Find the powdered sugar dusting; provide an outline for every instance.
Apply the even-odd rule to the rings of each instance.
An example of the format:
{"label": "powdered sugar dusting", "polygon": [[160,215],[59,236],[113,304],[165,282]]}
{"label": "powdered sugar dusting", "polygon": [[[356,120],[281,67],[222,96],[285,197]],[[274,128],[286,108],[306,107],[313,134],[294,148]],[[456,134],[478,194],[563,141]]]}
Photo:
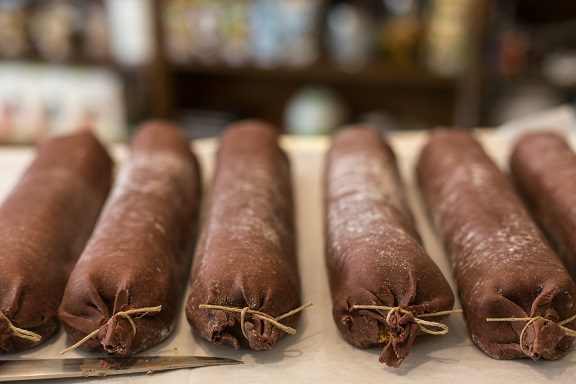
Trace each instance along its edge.
{"label": "powdered sugar dusting", "polygon": [[[403,191],[392,161],[382,153],[371,151],[341,151],[331,156],[327,179],[327,196],[330,202],[327,217],[329,241],[337,254],[342,254],[346,248],[351,245],[351,241],[358,242],[382,244],[382,239],[386,237],[386,247],[381,248],[377,253],[383,258],[395,257],[400,254],[397,247],[404,242],[413,242],[413,233],[409,234],[405,231],[407,223],[412,223],[403,196]],[[399,257],[398,263],[402,263],[404,259]]]}
{"label": "powdered sugar dusting", "polygon": [[[119,174],[115,184],[115,187],[111,195],[111,201],[118,196],[135,192],[144,194],[161,195],[166,191],[166,182],[173,179],[174,175],[190,174],[190,163],[186,161],[180,156],[167,152],[159,152],[157,153],[149,153],[133,156]],[[150,174],[146,177],[136,177],[134,176],[140,169]]]}
{"label": "powdered sugar dusting", "polygon": [[[278,221],[276,217],[261,215],[262,212],[273,212],[274,208],[269,197],[283,194],[277,183],[270,179],[270,174],[264,165],[258,162],[250,162],[249,164],[241,163],[234,163],[228,171],[235,174],[237,181],[224,191],[214,197],[215,201],[213,215],[220,218],[211,221],[211,225],[219,225],[219,221],[226,222],[230,230],[231,240],[240,241],[245,238],[247,234],[258,233],[277,248],[281,248],[279,233],[273,228],[280,228],[285,231],[286,229],[282,223]],[[225,217],[224,203],[219,205],[218,201],[233,201],[236,196],[251,196],[245,202],[245,207],[237,217]]]}
{"label": "powdered sugar dusting", "polygon": [[519,142],[514,151],[511,160],[511,168],[515,181],[526,201],[556,250],[573,276],[576,276],[576,239],[573,234],[576,221],[576,205],[573,200],[576,195],[576,155],[560,136],[550,133],[537,133],[525,137]]}
{"label": "powdered sugar dusting", "polygon": [[[548,268],[557,270],[562,268],[542,238],[541,234],[508,181],[482,151],[478,146],[465,145],[461,143],[445,142],[433,148],[428,148],[428,156],[421,161],[420,167],[426,169],[426,174],[422,176],[424,191],[436,225],[445,238],[454,268],[458,279],[473,279],[481,273],[485,276],[487,270],[495,275],[503,270],[522,269],[529,264],[538,264],[538,268],[544,270]],[[476,284],[476,291],[481,285]]]}
{"label": "powdered sugar dusting", "polygon": [[[273,161],[267,156],[271,153],[237,153],[237,158],[231,159],[222,158],[215,179],[213,188],[217,193],[212,193],[206,222],[202,233],[204,237],[201,248],[197,251],[202,253],[209,249],[216,249],[218,243],[225,244],[228,250],[235,250],[244,254],[242,261],[247,266],[270,266],[270,273],[276,273],[273,263],[285,263],[286,249],[294,246],[286,243],[286,239],[292,239],[292,228],[288,227],[291,223],[286,221],[287,215],[291,215],[292,207],[290,188],[286,183],[289,178],[289,170],[286,163]],[[209,262],[208,257],[199,262]],[[270,249],[265,255],[262,249]],[[236,260],[234,255],[229,262]],[[279,148],[267,148],[277,151]]]}
{"label": "powdered sugar dusting", "polygon": [[[155,231],[162,233],[165,229],[159,221],[163,213],[157,212],[161,207],[153,202],[157,201],[167,205],[167,209],[186,210],[192,209],[188,203],[188,199],[194,195],[197,181],[196,169],[190,159],[179,154],[168,151],[142,152],[143,153],[134,152],[128,162],[120,172],[118,176],[100,219],[101,225],[97,226],[94,238],[113,236],[114,234],[110,232],[110,228],[123,227],[123,233],[129,233],[130,228],[139,233],[147,233],[151,227]],[[84,257],[93,256],[100,253],[85,252]]]}

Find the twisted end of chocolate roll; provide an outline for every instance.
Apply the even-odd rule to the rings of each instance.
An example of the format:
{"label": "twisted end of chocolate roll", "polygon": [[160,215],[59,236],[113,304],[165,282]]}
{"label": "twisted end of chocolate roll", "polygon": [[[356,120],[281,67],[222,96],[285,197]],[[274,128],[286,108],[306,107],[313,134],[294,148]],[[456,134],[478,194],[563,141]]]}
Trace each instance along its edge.
{"label": "twisted end of chocolate roll", "polygon": [[383,348],[378,360],[390,367],[399,367],[411,351],[416,338],[420,333],[420,325],[415,322],[413,316],[405,313],[397,312],[387,319],[386,313],[372,310],[356,310],[350,305],[347,310],[341,310],[342,306],[334,305],[334,315],[338,327],[347,341],[360,348],[370,348],[377,345]]}
{"label": "twisted end of chocolate roll", "polygon": [[131,347],[135,334],[128,320],[128,319],[121,317],[117,315],[113,315],[110,320],[100,327],[97,337],[104,351],[110,354],[114,354],[120,356],[125,356]]}
{"label": "twisted end of chocolate roll", "polygon": [[[126,281],[117,287],[109,284],[107,276],[95,275],[85,269],[85,264],[78,264],[84,269],[82,274],[73,274],[66,289],[73,290],[75,302],[71,302],[67,291],[58,313],[59,317],[66,332],[74,344],[60,353],[64,353],[79,348],[86,351],[93,351],[100,350],[120,356],[136,353],[142,350],[143,336],[158,327],[163,327],[165,320],[157,316],[140,318],[134,317],[129,320],[126,316],[120,316],[121,313],[131,308],[131,303],[140,303],[146,288],[141,286],[137,289],[130,289],[134,284],[124,277]],[[154,340],[157,342],[161,341],[160,337],[154,333]],[[82,307],[76,309],[76,301],[81,303]],[[135,336],[139,337],[135,344]],[[116,257],[122,257],[118,253]]]}
{"label": "twisted end of chocolate roll", "polygon": [[[239,312],[230,312],[225,309],[209,309],[195,308],[191,306],[186,307],[187,312],[198,311],[195,315],[194,321],[202,321],[202,327],[199,331],[202,337],[214,344],[219,345],[223,344],[231,346],[236,349],[240,349],[241,345],[245,345],[255,350],[269,350],[274,346],[284,333],[284,332],[275,325],[261,318],[248,314],[243,319]],[[282,321],[282,324],[289,326],[294,325],[297,319],[297,315],[294,315],[292,319]],[[241,310],[244,308],[223,306]],[[266,314],[262,310],[252,310]]]}
{"label": "twisted end of chocolate roll", "polygon": [[383,305],[356,305],[350,303],[359,300],[363,302],[371,302],[375,300],[369,292],[364,298],[349,298],[345,306],[338,302],[334,304],[333,314],[338,327],[348,342],[360,348],[369,348],[377,345],[383,347],[379,358],[380,362],[395,368],[399,367],[411,351],[416,338],[419,334],[443,335],[448,333],[448,327],[438,321],[451,313],[458,313],[462,310],[449,310],[434,312],[428,312],[430,307],[451,308],[453,302],[449,303],[445,300],[439,300],[422,305],[413,305],[405,307],[395,307]]}
{"label": "twisted end of chocolate roll", "polygon": [[[548,359],[552,359],[556,358],[558,347],[562,347],[562,340],[566,337],[565,333],[557,323],[546,319],[537,319],[526,327],[525,333],[522,340],[520,340],[520,344],[524,353],[533,360],[537,361],[541,358]],[[566,352],[571,349],[566,348]]]}
{"label": "twisted end of chocolate roll", "polygon": [[540,359],[554,360],[563,356],[573,349],[574,339],[572,329],[574,329],[574,321],[565,322],[576,309],[571,304],[573,300],[569,289],[571,281],[557,278],[553,279],[542,276],[534,276],[536,281],[543,281],[533,288],[520,284],[510,285],[509,283],[496,281],[489,284],[482,295],[470,301],[470,306],[467,310],[466,316],[473,340],[483,351],[493,358],[500,359],[511,359],[528,357],[536,361]]}
{"label": "twisted end of chocolate roll", "polygon": [[[135,338],[138,328],[135,320],[132,316],[139,315],[138,319],[153,313],[161,312],[162,305],[154,307],[133,308],[117,312],[107,321],[97,329],[91,332],[72,345],[61,352],[61,355],[77,348],[92,349],[97,348],[98,344],[108,353],[120,356],[124,356],[130,353],[139,351],[143,347],[139,346],[132,349],[132,344]],[[156,334],[151,335],[145,334],[145,339],[149,342],[160,342],[167,334]],[[137,321],[141,331],[145,331],[150,327],[154,327],[155,320],[152,320],[150,324],[145,323],[142,327],[142,321]],[[78,318],[74,319],[71,315],[67,320],[78,322]],[[130,325],[131,329],[130,333],[126,330],[126,323]],[[72,333],[77,333],[72,327]],[[125,320],[125,324],[120,321]],[[87,347],[88,343],[92,346]]]}
{"label": "twisted end of chocolate roll", "polygon": [[412,349],[416,337],[420,332],[420,325],[415,322],[413,315],[403,313],[395,312],[391,319],[386,320],[387,325],[386,330],[380,328],[379,330],[381,333],[380,337],[388,337],[388,342],[384,347],[379,357],[380,362],[392,367],[399,367],[403,361],[408,355]]}
{"label": "twisted end of chocolate roll", "polygon": [[[125,356],[137,353],[164,340],[172,332],[174,325],[173,320],[175,316],[176,297],[162,300],[160,295],[153,295],[148,291],[149,287],[138,284],[139,288],[132,289],[128,287],[134,283],[119,284],[120,288],[101,288],[99,293],[94,289],[79,289],[79,287],[106,286],[106,277],[91,277],[89,275],[70,282],[76,287],[76,296],[85,306],[77,311],[70,311],[70,302],[64,302],[59,311],[60,318],[67,333],[74,344],[66,349],[62,353],[79,348],[88,351],[102,350],[110,354]],[[161,307],[145,307],[141,304],[149,301],[164,302],[166,310],[160,310]]]}

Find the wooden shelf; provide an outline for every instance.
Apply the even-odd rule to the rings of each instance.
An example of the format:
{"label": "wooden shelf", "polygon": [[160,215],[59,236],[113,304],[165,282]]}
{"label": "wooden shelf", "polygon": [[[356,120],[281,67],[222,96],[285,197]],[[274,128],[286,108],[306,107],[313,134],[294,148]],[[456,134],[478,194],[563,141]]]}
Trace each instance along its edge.
{"label": "wooden shelf", "polygon": [[171,65],[171,72],[178,74],[191,74],[265,79],[271,81],[309,81],[315,83],[351,84],[381,86],[388,85],[415,88],[437,89],[442,90],[453,89],[457,83],[457,79],[444,78],[433,74],[419,67],[402,67],[388,63],[372,63],[357,71],[347,71],[331,63],[320,62],[307,67],[295,68],[266,68],[249,65],[240,67],[235,67],[223,64],[208,64],[196,63]]}
{"label": "wooden shelf", "polygon": [[331,65],[316,64],[310,67],[298,69],[264,69],[252,67],[235,68],[223,65],[213,66],[195,64],[170,68],[171,85],[173,90],[173,113],[188,109],[226,111],[243,118],[261,118],[281,127],[284,120],[285,107],[297,92],[307,86],[325,86],[334,91],[347,107],[350,117],[354,121],[360,116],[368,112],[383,111],[394,116],[403,116],[418,121],[432,122],[432,124],[450,124],[453,116],[458,85],[456,80],[443,79],[429,74],[419,69],[404,69],[387,66],[367,68],[360,72],[349,73]]}
{"label": "wooden shelf", "polygon": [[73,57],[58,61],[59,60],[46,60],[39,56],[30,54],[22,57],[12,58],[1,57],[0,61],[4,63],[23,63],[37,65],[53,66],[72,67],[105,67],[115,69],[121,67],[111,59],[94,60],[80,57]]}

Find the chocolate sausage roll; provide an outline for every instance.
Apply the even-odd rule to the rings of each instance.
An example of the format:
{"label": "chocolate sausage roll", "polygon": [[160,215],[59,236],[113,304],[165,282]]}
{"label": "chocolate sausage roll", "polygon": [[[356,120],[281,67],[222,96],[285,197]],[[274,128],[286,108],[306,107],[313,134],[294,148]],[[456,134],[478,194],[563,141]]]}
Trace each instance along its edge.
{"label": "chocolate sausage roll", "polygon": [[[293,202],[289,160],[278,144],[278,134],[274,128],[255,120],[236,124],[228,128],[221,137],[216,169],[210,197],[204,212],[204,218],[191,276],[191,293],[187,300],[186,315],[191,325],[202,337],[214,344],[226,344],[238,349],[242,344],[259,351],[272,348],[284,333],[278,326],[256,315],[254,311],[276,318],[296,308],[300,304],[299,281],[296,264]],[[297,316],[289,316],[281,320],[284,325],[294,326]],[[250,310],[243,315],[230,309]],[[207,308],[202,305],[213,305],[223,307],[219,309]]]}
{"label": "chocolate sausage roll", "polygon": [[70,276],[59,311],[59,316],[71,340],[86,350],[102,350],[113,355],[129,355],[158,344],[170,334],[174,327],[190,264],[201,186],[198,163],[185,138],[176,127],[168,123],[152,122],[140,128],[132,139],[130,158],[120,174],[92,237]]}
{"label": "chocolate sausage roll", "polygon": [[26,350],[44,341],[58,329],[57,311],[69,273],[88,239],[110,188],[113,163],[107,152],[90,132],[81,133],[49,139],[40,145],[36,158],[26,171],[0,208],[0,353],[11,353]]}
{"label": "chocolate sausage roll", "polygon": [[[439,269],[425,252],[407,203],[393,152],[376,128],[368,126],[358,126],[344,129],[334,136],[328,155],[325,178],[326,242],[326,257],[333,303],[333,318],[339,330],[347,341],[360,348],[384,346],[379,360],[389,366],[398,367],[411,350],[416,337],[423,329],[414,319],[426,314],[452,310],[454,297],[449,285]],[[355,309],[355,305],[369,305],[395,307],[404,311],[395,310],[388,316],[392,309]],[[425,320],[438,320],[442,316],[432,316]]]}
{"label": "chocolate sausage roll", "polygon": [[533,213],[543,231],[575,280],[576,277],[576,213],[576,155],[564,141],[561,137],[553,133],[539,133],[525,136],[517,144],[512,154],[510,164],[512,174],[520,193]]}
{"label": "chocolate sausage roll", "polygon": [[566,336],[576,324],[570,320],[576,313],[576,289],[569,275],[547,243],[508,180],[484,152],[468,131],[441,129],[433,132],[419,159],[417,172],[424,199],[437,229],[444,239],[445,246],[451,260],[469,330],[473,341],[489,356],[499,359],[510,359],[523,357],[553,359],[563,356],[573,348],[574,337]]}

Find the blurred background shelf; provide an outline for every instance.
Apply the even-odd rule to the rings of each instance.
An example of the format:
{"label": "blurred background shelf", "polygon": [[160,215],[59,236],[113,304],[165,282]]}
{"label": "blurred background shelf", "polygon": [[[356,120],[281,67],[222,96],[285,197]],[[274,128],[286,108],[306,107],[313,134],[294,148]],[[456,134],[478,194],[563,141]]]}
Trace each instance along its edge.
{"label": "blurred background shelf", "polygon": [[[222,111],[229,118],[259,117],[265,119],[290,132],[303,133],[321,133],[348,121],[370,121],[385,129],[412,129],[451,124],[474,125],[477,113],[470,101],[476,99],[479,89],[463,79],[473,75],[473,63],[479,56],[471,53],[479,49],[488,3],[482,0],[465,0],[457,4],[445,0],[417,1],[369,1],[320,0],[307,2],[296,0],[240,1],[234,10],[227,9],[222,1],[191,1],[173,0],[159,3],[158,23],[160,32],[159,46],[165,57],[165,83],[168,88],[167,114],[188,122],[202,111],[209,111],[213,117]],[[200,23],[187,24],[186,20],[200,21],[191,14],[210,20],[207,27]],[[198,130],[194,123],[187,123],[193,131]],[[295,26],[295,18],[302,21]]]}
{"label": "blurred background shelf", "polygon": [[236,67],[224,64],[203,64],[199,63],[181,64],[175,64],[169,70],[176,74],[206,75],[236,77],[259,78],[282,81],[291,80],[315,82],[324,82],[338,84],[347,84],[370,85],[376,87],[389,85],[406,87],[425,88],[444,90],[454,88],[456,79],[442,77],[424,69],[414,66],[392,65],[386,62],[376,62],[370,63],[360,70],[350,71],[341,68],[329,62],[319,62],[303,68],[266,68],[254,66],[248,66]]}
{"label": "blurred background shelf", "polygon": [[[279,126],[283,126],[287,106],[296,94],[311,94],[310,99],[318,98],[329,99],[331,94],[338,94],[338,103],[343,105],[348,115],[360,116],[364,113],[381,110],[384,105],[390,111],[415,119],[419,118],[448,124],[453,118],[456,89],[456,80],[442,79],[419,72],[409,75],[408,71],[395,72],[373,71],[351,74],[331,66],[292,70],[237,69],[228,67],[194,66],[172,71],[172,83],[188,85],[174,87],[172,105],[177,109],[196,108],[208,110],[228,110],[238,117],[250,117],[257,116],[270,121]],[[326,95],[326,89],[330,89],[330,94]]]}
{"label": "blurred background shelf", "polygon": [[0,0],[0,142],[31,142],[52,132],[64,132],[86,124],[97,125],[108,140],[123,140],[139,121],[156,117],[176,119],[182,123],[190,137],[216,135],[228,121],[241,118],[263,118],[287,132],[307,134],[328,132],[344,122],[370,121],[384,130],[428,128],[437,125],[481,126],[497,124],[515,117],[576,99],[576,3],[572,0],[549,0],[545,4],[536,0],[265,0],[169,0]]}

